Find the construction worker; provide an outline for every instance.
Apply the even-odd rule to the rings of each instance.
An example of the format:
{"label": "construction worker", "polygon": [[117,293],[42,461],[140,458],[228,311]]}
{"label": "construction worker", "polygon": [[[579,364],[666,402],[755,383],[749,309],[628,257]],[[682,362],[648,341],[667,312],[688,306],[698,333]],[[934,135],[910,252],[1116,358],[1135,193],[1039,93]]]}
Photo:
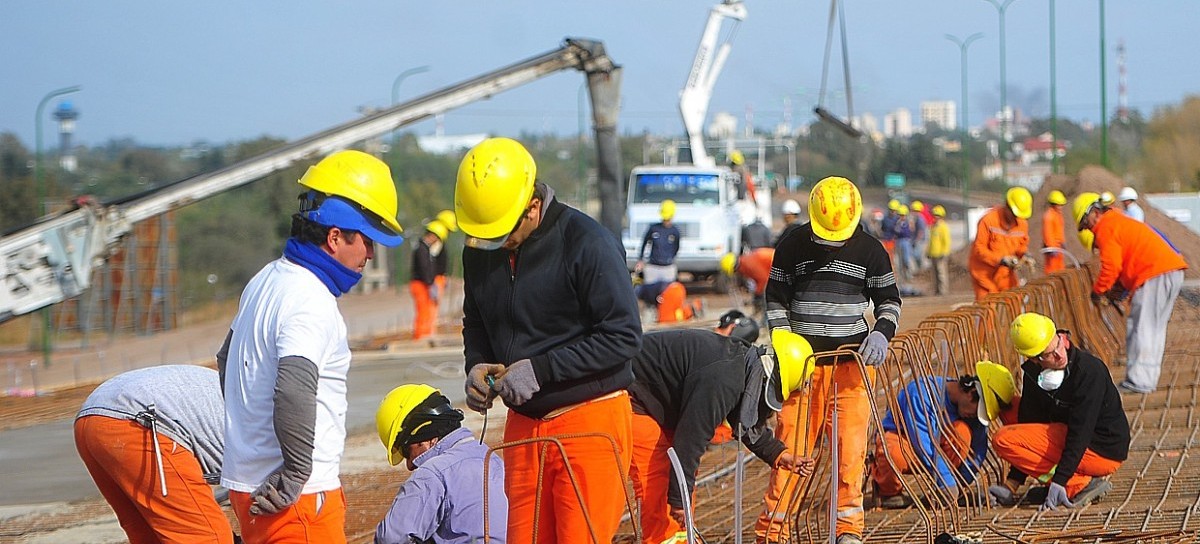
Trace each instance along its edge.
{"label": "construction worker", "polygon": [[[455,212],[467,242],[463,256],[465,293],[463,328],[467,402],[471,409],[484,413],[498,395],[509,409],[504,430],[504,442],[563,434],[596,433],[607,436],[561,439],[579,487],[573,488],[558,450],[539,443],[504,450],[506,493],[509,498],[508,543],[531,543],[536,516],[538,542],[587,542],[594,535],[580,536],[591,527],[598,542],[610,542],[618,529],[624,508],[625,470],[629,467],[632,411],[626,389],[633,380],[632,361],[641,346],[641,324],[620,241],[590,217],[555,200],[553,189],[536,181],[536,163],[523,145],[508,138],[489,138],[469,151],[460,165],[455,193]],[[620,461],[614,460],[613,443]]]}
{"label": "construction worker", "polygon": [[[935,476],[938,487],[946,492],[948,496],[967,499],[958,483],[972,483],[978,471],[983,465],[988,449],[987,425],[1001,414],[1001,405],[1011,405],[1017,387],[1010,372],[1004,366],[986,361],[976,363],[977,375],[964,375],[957,379],[949,377],[929,377],[912,381],[897,394],[896,401],[900,416],[898,423],[896,413],[889,408],[882,421],[882,439],[876,443],[872,476],[877,498],[885,509],[907,508],[913,500],[904,494],[900,475],[912,473],[912,462],[918,462]],[[1015,412],[1011,411],[1010,421],[1016,423]]]}
{"label": "construction worker", "polygon": [[[435,271],[435,283],[441,296],[439,298],[439,307],[441,301],[446,300],[449,269],[449,248],[445,246],[447,243],[448,238],[443,238],[444,248],[434,257]],[[458,232],[457,221],[452,210],[441,210],[436,216],[436,220],[446,227],[449,233],[453,233]]]}
{"label": "construction worker", "polygon": [[753,177],[745,163],[745,158],[742,152],[735,150],[729,154],[729,167],[736,175],[737,173],[735,184],[738,199],[744,199],[748,198],[752,202],[757,203],[756,189]]}
{"label": "construction worker", "polygon": [[1042,223],[1043,247],[1054,251],[1044,252],[1044,270],[1047,275],[1064,269],[1064,257],[1062,253],[1065,249],[1065,223],[1062,211],[1062,207],[1066,204],[1066,197],[1060,190],[1052,190],[1047,197],[1047,207],[1043,214]]}
{"label": "construction worker", "polygon": [[281,258],[266,265],[246,286],[229,334],[217,357],[224,387],[226,444],[221,483],[227,489],[246,542],[344,542],[345,500],[338,474],[346,436],[346,378],[351,360],[346,327],[336,300],[359,281],[363,269],[374,256],[374,243],[395,247],[403,241],[396,215],[398,206],[395,186],[387,165],[371,155],[353,150],[335,152],[308,169],[299,182],[305,189]]}
{"label": "construction worker", "polygon": [[811,371],[811,348],[801,336],[782,330],[773,333],[773,348],[756,346],[701,329],[685,329],[644,334],[642,349],[634,361],[635,380],[629,389],[633,405],[633,462],[630,474],[641,509],[642,544],[660,544],[684,528],[684,499],[677,474],[672,471],[667,449],[675,448],[689,492],[694,491],[696,471],[712,437],[722,422],[727,422],[741,440],[758,458],[774,467],[809,475],[813,462],[790,453],[766,426],[768,417],[781,409],[783,401],[804,383]]}
{"label": "construction worker", "polygon": [[76,448],[95,484],[115,513],[129,541],[134,544],[166,542],[199,541],[229,544],[234,542],[233,532],[209,485],[217,483],[220,477],[223,451],[224,412],[218,373],[212,369],[190,365],[165,365],[130,371],[109,379],[92,391],[76,416],[74,430]]}
{"label": "construction worker", "polygon": [[1107,299],[1120,300],[1132,293],[1131,303],[1126,316],[1126,375],[1120,386],[1125,392],[1152,393],[1158,385],[1167,330],[1174,304],[1182,285],[1186,262],[1164,237],[1148,225],[1125,215],[1118,210],[1100,211],[1097,194],[1085,192],[1077,196],[1073,204],[1073,214],[1079,229],[1089,229],[1094,235],[1094,246],[1099,249],[1100,268],[1092,287],[1092,300],[1100,304]]}
{"label": "construction worker", "polygon": [[[875,374],[874,366],[883,362],[889,341],[895,334],[902,304],[888,256],[880,242],[866,233],[860,225],[862,202],[858,188],[847,178],[831,177],[819,181],[810,193],[809,210],[810,222],[781,241],[777,248],[766,292],[768,324],[772,330],[789,330],[803,336],[817,352],[833,350],[846,344],[857,345],[869,381]],[[810,387],[788,399],[780,413],[775,435],[797,455],[808,458],[816,442],[814,438],[822,427],[831,430],[828,409],[836,409],[839,425],[833,447],[838,448],[837,523],[835,529],[840,544],[860,543],[864,528],[862,484],[871,409],[870,386],[855,358],[844,357],[831,364],[816,367]],[[755,527],[757,541],[782,541],[793,531],[790,522],[799,506],[794,485],[788,485],[788,474],[776,470],[766,493],[766,506]],[[862,313],[869,303],[874,305],[874,327],[869,327]]]}
{"label": "construction worker", "polygon": [[412,339],[417,340],[433,335],[436,326],[437,310],[442,288],[436,283],[437,273],[436,258],[446,251],[444,243],[448,235],[448,228],[438,220],[426,222],[424,235],[417,241],[412,253],[409,289],[414,302],[415,313]]}
{"label": "construction worker", "polygon": [[897,210],[898,219],[892,226],[896,245],[896,270],[898,280],[909,281],[916,270],[916,264],[914,258],[914,235],[912,220],[909,216],[909,209],[907,205],[901,204]]}
{"label": "construction worker", "polygon": [[653,308],[656,315],[656,323],[673,323],[703,317],[703,299],[696,299],[688,300],[686,287],[680,281],[660,281],[655,283],[642,283],[634,288],[635,297]]}
{"label": "construction worker", "polygon": [[776,237],[772,245],[777,245],[781,239],[782,239],[793,230],[802,224],[800,216],[802,212],[800,204],[796,200],[788,199],[783,202],[781,209],[781,214],[784,222],[784,226]]}
{"label": "construction worker", "polygon": [[935,277],[935,290],[937,295],[945,295],[949,293],[949,280],[948,259],[951,248],[951,235],[949,227],[945,220],[946,210],[942,205],[934,205],[932,211],[934,222],[930,228],[929,241],[926,254],[932,263]]}
{"label": "construction worker", "polygon": [[899,212],[902,205],[898,199],[891,199],[888,203],[888,212],[883,218],[880,223],[880,239],[894,265],[896,238],[896,225],[901,219]]}
{"label": "construction worker", "polygon": [[933,222],[933,217],[928,206],[918,200],[914,200],[911,205],[910,216],[910,221],[912,228],[912,259],[915,265],[913,271],[918,272],[924,270],[929,264],[925,261],[929,239],[929,228]]}
{"label": "construction worker", "polygon": [[1127,216],[1140,222],[1145,222],[1145,213],[1137,203],[1138,197],[1137,191],[1131,187],[1125,186],[1116,197],[1119,205]]}
{"label": "construction worker", "polygon": [[[681,235],[679,230],[673,223],[676,207],[674,200],[666,199],[660,204],[660,214],[661,222],[653,224],[648,227],[639,250],[635,270],[643,275],[644,283],[651,284],[662,282],[674,282],[677,277],[677,268],[675,264],[675,258],[679,250]],[[647,259],[647,247],[649,247],[648,263]]]}
{"label": "construction worker", "polygon": [[1106,478],[1117,470],[1128,455],[1130,431],[1120,396],[1103,361],[1073,344],[1068,331],[1057,329],[1051,318],[1035,313],[1024,313],[1015,318],[1010,327],[1010,338],[1015,348],[1026,360],[1022,365],[1023,385],[1017,424],[1006,425],[993,436],[992,448],[1000,458],[1010,463],[1011,468],[1004,484],[991,486],[988,491],[1000,504],[1011,505],[1019,498],[1017,491],[1029,475],[1046,485],[1042,509],[1056,509],[1060,506],[1081,507],[1104,496],[1112,487]]}
{"label": "construction worker", "polygon": [[750,252],[758,248],[773,247],[771,230],[763,223],[762,218],[756,215],[754,221],[749,224],[742,227],[741,232],[741,251],[744,253]]}
{"label": "construction worker", "polygon": [[[490,542],[505,543],[508,502],[504,492],[504,468],[499,455],[488,455],[489,447],[460,425],[464,417],[440,391],[426,384],[407,384],[394,389],[385,396],[376,412],[377,431],[392,467],[403,461],[411,475],[401,486],[385,517],[377,526],[374,543],[378,544],[447,543],[466,544],[484,541],[484,505],[487,504],[488,524],[486,532]],[[488,464],[486,501],[483,487],[485,462]]]}
{"label": "construction worker", "polygon": [[1102,207],[1106,209],[1110,208],[1114,206],[1116,202],[1116,198],[1115,194],[1110,191],[1104,191],[1099,194],[1099,202]]}
{"label": "construction worker", "polygon": [[977,301],[988,294],[1007,290],[1019,285],[1015,269],[1019,266],[1032,263],[1032,259],[1026,259],[1029,241],[1027,219],[1032,215],[1032,194],[1024,187],[1013,187],[1007,191],[1004,204],[996,206],[984,214],[978,223],[975,239],[972,243],[968,264],[969,272]]}
{"label": "construction worker", "polygon": [[772,263],[776,249],[768,247],[757,249],[750,253],[734,258],[733,254],[727,254],[721,261],[722,270],[729,278],[740,276],[746,280],[747,287],[754,296],[753,305],[755,313],[765,311],[765,293]]}
{"label": "construction worker", "polygon": [[714,330],[717,334],[739,339],[747,344],[751,344],[756,343],[760,333],[760,329],[756,321],[752,318],[747,316],[739,310],[730,310],[720,316],[717,325]]}

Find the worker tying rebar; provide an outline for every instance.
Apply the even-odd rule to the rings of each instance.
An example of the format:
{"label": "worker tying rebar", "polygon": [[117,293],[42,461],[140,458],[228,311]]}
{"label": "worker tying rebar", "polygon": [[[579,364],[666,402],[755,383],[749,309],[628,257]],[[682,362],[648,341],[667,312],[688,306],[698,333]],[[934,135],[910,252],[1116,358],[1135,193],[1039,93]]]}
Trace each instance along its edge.
{"label": "worker tying rebar", "polygon": [[1016,269],[1023,264],[1032,264],[1033,260],[1027,256],[1029,239],[1027,219],[1032,216],[1033,198],[1029,190],[1022,187],[1012,187],[1006,193],[1005,202],[989,210],[978,222],[975,237],[971,244],[968,268],[977,301],[989,294],[1008,290],[1018,286],[1019,280]]}

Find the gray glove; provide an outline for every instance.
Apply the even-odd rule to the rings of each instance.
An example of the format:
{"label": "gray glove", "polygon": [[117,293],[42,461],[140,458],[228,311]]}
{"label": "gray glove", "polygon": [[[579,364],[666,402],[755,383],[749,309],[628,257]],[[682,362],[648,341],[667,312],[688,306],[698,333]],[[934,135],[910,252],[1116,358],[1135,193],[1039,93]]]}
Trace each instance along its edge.
{"label": "gray glove", "polygon": [[509,366],[503,376],[496,383],[495,390],[510,406],[520,406],[529,400],[540,388],[530,359],[522,359]]}
{"label": "gray glove", "polygon": [[1000,263],[1004,266],[1012,268],[1016,267],[1020,264],[1020,260],[1015,256],[1006,256],[1001,259]]}
{"label": "gray glove", "polygon": [[263,515],[276,514],[285,510],[297,501],[300,495],[303,486],[306,480],[287,470],[282,468],[269,475],[265,481],[250,496],[252,503],[249,509],[250,515]]}
{"label": "gray glove", "polygon": [[485,364],[481,363],[471,367],[465,380],[466,403],[471,410],[479,413],[483,413],[490,409],[497,391],[487,377],[501,375],[504,371],[504,366],[500,364]]}
{"label": "gray glove", "polygon": [[439,302],[440,294],[440,290],[437,283],[434,283],[429,286],[429,293],[431,299],[435,304]]}
{"label": "gray glove", "polygon": [[874,366],[883,362],[886,356],[888,341],[882,332],[872,331],[864,340],[860,345],[858,352],[866,365],[870,366]]}
{"label": "gray glove", "polygon": [[988,487],[987,491],[990,498],[990,502],[1000,506],[1012,506],[1018,503],[1019,498],[1007,487],[1003,485],[992,485]]}
{"label": "gray glove", "polygon": [[1043,511],[1048,510],[1056,510],[1058,506],[1064,506],[1073,508],[1074,504],[1070,501],[1065,487],[1056,483],[1051,483],[1048,488],[1047,495],[1045,501],[1039,509]]}

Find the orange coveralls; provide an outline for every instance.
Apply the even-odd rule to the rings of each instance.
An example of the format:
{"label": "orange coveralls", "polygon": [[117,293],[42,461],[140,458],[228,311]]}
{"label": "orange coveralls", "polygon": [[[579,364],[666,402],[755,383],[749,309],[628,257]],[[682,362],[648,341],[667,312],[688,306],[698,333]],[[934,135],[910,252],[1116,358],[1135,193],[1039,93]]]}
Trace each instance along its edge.
{"label": "orange coveralls", "polygon": [[775,252],[774,248],[765,247],[756,249],[749,253],[741,256],[738,261],[738,274],[755,281],[755,295],[764,295],[769,277],[771,265]]}
{"label": "orange coveralls", "polygon": [[[1065,249],[1064,219],[1060,206],[1050,205],[1043,214],[1042,221],[1043,247]],[[1064,257],[1060,253],[1053,252],[1044,254],[1044,272],[1048,274],[1064,269]]]}
{"label": "orange coveralls", "polygon": [[979,221],[975,239],[972,243],[968,266],[977,301],[988,294],[1008,290],[1018,285],[1018,279],[1012,268],[1001,264],[1001,259],[1007,256],[1024,257],[1027,253],[1029,241],[1027,220],[1015,217],[1015,224],[1004,224],[1002,206],[997,206],[985,214]]}
{"label": "orange coveralls", "polygon": [[1135,291],[1151,278],[1169,272],[1188,268],[1180,253],[1175,252],[1161,236],[1147,225],[1129,217],[1115,209],[1110,209],[1101,216],[1092,229],[1095,235],[1095,244],[1100,250],[1101,267],[1093,286],[1093,294],[1105,294],[1119,281],[1122,287],[1131,292]]}

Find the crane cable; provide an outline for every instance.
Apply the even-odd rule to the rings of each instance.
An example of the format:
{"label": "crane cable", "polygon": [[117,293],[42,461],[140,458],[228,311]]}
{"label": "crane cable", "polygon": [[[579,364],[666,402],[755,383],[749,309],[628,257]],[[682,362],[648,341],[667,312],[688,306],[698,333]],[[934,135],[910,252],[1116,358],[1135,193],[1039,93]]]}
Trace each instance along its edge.
{"label": "crane cable", "polygon": [[863,132],[830,112],[824,107],[832,45],[834,25],[840,18],[840,31],[844,78],[844,84],[846,88],[847,110],[847,119],[853,118],[853,104],[850,75],[844,11],[837,0],[831,0],[820,88],[818,99],[818,104],[813,111],[820,119],[830,123],[840,130],[853,138],[862,138]]}

